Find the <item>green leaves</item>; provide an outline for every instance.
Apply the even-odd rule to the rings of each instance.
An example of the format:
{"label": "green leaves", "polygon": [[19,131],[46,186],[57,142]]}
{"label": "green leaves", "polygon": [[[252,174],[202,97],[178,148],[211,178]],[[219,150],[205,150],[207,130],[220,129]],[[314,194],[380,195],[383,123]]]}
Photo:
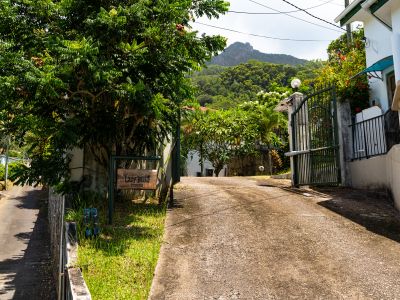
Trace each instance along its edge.
{"label": "green leaves", "polygon": [[369,89],[367,77],[364,75],[353,78],[352,77],[366,68],[365,51],[365,46],[362,40],[364,33],[362,29],[353,32],[353,40],[348,46],[346,34],[343,35],[329,45],[328,50],[329,60],[322,69],[321,67],[317,80],[317,84],[322,85],[328,82],[332,82],[336,84],[338,88],[338,94],[342,100],[349,100],[353,113],[369,106]]}
{"label": "green leaves", "polygon": [[223,49],[226,41],[221,37],[198,37],[186,27],[191,15],[217,16],[227,10],[227,3],[217,0],[139,1],[94,1],[64,0],[58,1],[0,0],[0,97],[5,100],[0,104],[0,124],[17,138],[21,144],[31,144],[29,152],[32,161],[31,168],[24,171],[20,180],[30,182],[53,183],[67,177],[68,161],[64,155],[69,148],[76,146],[91,148],[104,155],[98,160],[106,166],[108,156],[113,150],[118,154],[123,153],[140,154],[144,151],[153,151],[170,136],[176,123],[179,104],[184,100],[192,97],[192,87],[185,74],[204,64],[211,55]]}

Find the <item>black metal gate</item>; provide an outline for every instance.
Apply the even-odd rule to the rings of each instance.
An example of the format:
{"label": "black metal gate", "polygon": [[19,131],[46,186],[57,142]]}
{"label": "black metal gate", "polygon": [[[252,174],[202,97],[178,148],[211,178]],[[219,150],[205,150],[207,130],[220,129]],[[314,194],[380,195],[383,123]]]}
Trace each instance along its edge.
{"label": "black metal gate", "polygon": [[293,172],[294,186],[305,185],[338,185],[341,179],[339,149],[338,144],[337,114],[336,91],[334,85],[317,91],[313,94],[306,96],[299,104],[294,103],[294,110],[290,117],[292,134],[292,152],[294,168]]}

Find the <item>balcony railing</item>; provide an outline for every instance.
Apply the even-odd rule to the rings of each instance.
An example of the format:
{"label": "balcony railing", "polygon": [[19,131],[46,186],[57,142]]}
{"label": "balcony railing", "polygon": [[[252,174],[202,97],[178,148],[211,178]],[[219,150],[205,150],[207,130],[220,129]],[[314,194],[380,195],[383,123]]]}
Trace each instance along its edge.
{"label": "balcony railing", "polygon": [[379,116],[350,125],[352,131],[353,151],[352,159],[358,159],[369,158],[374,156],[386,154],[390,150],[393,145],[400,143],[400,134],[399,117],[398,113],[390,110],[383,115]]}

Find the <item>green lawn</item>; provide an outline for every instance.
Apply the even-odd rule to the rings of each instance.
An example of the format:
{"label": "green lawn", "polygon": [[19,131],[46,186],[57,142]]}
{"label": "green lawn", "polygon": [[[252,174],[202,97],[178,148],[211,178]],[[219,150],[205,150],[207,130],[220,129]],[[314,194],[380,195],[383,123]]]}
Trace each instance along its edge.
{"label": "green lawn", "polygon": [[[84,277],[94,300],[118,299],[147,299],[158,257],[164,229],[165,207],[157,204],[145,204],[126,203],[116,204],[113,226],[101,225],[101,233],[98,238],[88,239],[82,238],[84,229],[80,228],[80,236],[78,257],[78,264],[82,268]],[[101,219],[104,225],[106,212],[102,210]]]}

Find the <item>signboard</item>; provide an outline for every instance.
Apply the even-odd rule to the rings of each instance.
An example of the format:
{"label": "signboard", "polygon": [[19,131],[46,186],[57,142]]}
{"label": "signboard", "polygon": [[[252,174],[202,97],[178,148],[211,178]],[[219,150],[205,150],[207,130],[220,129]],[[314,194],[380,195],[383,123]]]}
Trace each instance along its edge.
{"label": "signboard", "polygon": [[157,183],[157,170],[133,169],[117,169],[117,189],[130,189],[151,190],[155,190]]}

